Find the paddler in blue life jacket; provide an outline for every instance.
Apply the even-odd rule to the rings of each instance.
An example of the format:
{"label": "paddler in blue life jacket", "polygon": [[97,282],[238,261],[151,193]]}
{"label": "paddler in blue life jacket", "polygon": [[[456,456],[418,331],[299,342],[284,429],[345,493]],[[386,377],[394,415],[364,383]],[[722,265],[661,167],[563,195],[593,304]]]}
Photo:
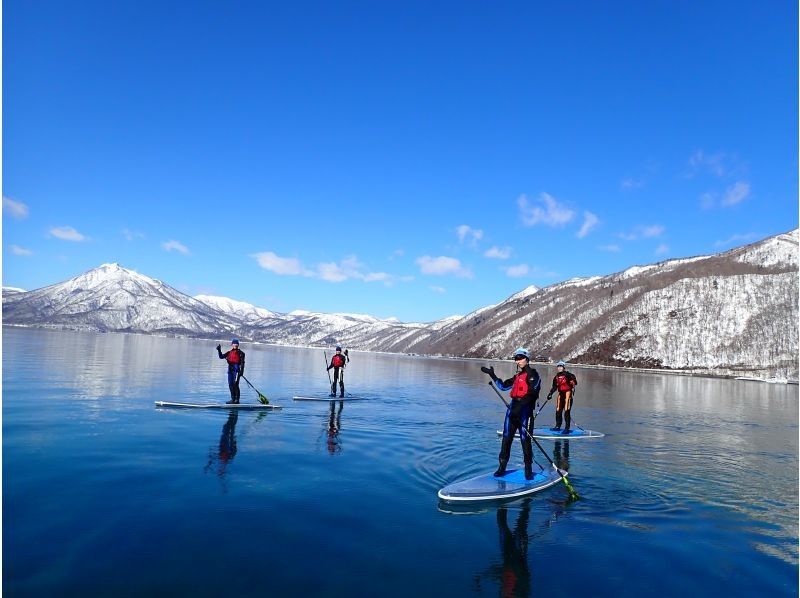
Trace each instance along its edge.
{"label": "paddler in blue life jacket", "polygon": [[547,396],[547,400],[551,399],[554,393],[558,392],[556,400],[556,416],[555,427],[551,428],[551,431],[560,431],[562,423],[562,414],[563,412],[565,427],[561,434],[569,434],[571,423],[571,409],[575,386],[577,386],[577,379],[573,374],[565,369],[566,365],[564,361],[560,360],[557,364],[557,372],[553,379],[552,387]]}
{"label": "paddler in blue life jacket", "polygon": [[537,370],[530,366],[530,354],[525,348],[517,348],[513,355],[518,371],[514,376],[504,381],[500,380],[495,374],[493,367],[481,367],[482,371],[490,376],[498,389],[505,391],[510,390],[511,401],[507,409],[504,422],[502,443],[499,455],[499,467],[493,476],[502,477],[506,472],[506,468],[510,455],[511,446],[515,433],[519,430],[524,460],[524,473],[527,480],[533,479],[532,464],[532,449],[529,426],[529,420],[534,406],[538,398],[541,385],[541,380]]}
{"label": "paddler in blue life jacket", "polygon": [[344,397],[345,392],[344,383],[344,369],[349,358],[346,350],[343,355],[341,346],[336,346],[335,351],[330,364],[327,368],[328,371],[333,368],[334,372],[332,381],[330,397],[336,397],[336,386],[338,381],[340,389],[340,397]]}
{"label": "paddler in blue life jacket", "polygon": [[235,338],[231,342],[231,349],[223,354],[221,351],[221,346],[219,343],[216,348],[220,359],[225,359],[228,364],[228,383],[231,396],[231,400],[226,402],[228,404],[239,404],[240,394],[239,382],[244,373],[245,363],[245,353],[239,349],[239,340]]}

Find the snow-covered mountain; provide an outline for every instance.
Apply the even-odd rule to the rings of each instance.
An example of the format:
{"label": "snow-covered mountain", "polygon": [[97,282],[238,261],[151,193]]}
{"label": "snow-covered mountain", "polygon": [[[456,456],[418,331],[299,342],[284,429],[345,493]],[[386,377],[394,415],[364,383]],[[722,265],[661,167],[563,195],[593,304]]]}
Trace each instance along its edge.
{"label": "snow-covered mountain", "polygon": [[106,264],[70,280],[37,290],[16,292],[3,289],[3,323],[30,326],[212,337],[236,335],[246,340],[310,346],[341,344],[351,348],[395,352],[506,358],[518,346],[527,346],[540,361],[563,358],[577,363],[678,369],[725,374],[798,378],[798,230],[722,253],[636,266],[615,274],[573,279],[543,288],[530,286],[495,305],[486,306],[464,316],[452,316],[433,323],[406,323],[359,314],[298,311],[282,314],[232,299],[202,295],[192,298],[159,281],[113,264]]}
{"label": "snow-covered mountain", "polygon": [[522,292],[493,307],[476,312],[443,329],[440,334],[403,349],[412,352],[508,358],[516,346],[526,346],[541,360],[560,359],[589,364],[667,368],[736,375],[745,372],[768,377],[798,378],[798,230],[762,241],[715,255],[673,260],[631,268],[610,276],[574,279],[528,293]]}

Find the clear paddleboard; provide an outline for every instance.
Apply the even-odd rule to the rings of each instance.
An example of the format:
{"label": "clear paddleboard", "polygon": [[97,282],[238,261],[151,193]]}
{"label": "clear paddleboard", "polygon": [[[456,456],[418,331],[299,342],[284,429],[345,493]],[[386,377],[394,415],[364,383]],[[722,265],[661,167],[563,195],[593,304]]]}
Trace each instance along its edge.
{"label": "clear paddleboard", "polygon": [[[592,438],[600,438],[605,436],[605,434],[597,431],[590,430],[572,429],[568,434],[564,434],[563,430],[559,431],[552,430],[549,428],[534,428],[531,433],[531,437],[539,439],[554,439],[552,440],[565,439]],[[498,436],[503,436],[503,430],[497,430]],[[515,433],[515,438],[519,438],[519,433]]]}
{"label": "clear paddleboard", "polygon": [[[524,476],[524,469],[510,469],[503,477],[496,477],[491,473],[485,474],[450,484],[439,490],[438,497],[444,501],[451,502],[483,501],[509,499],[523,496],[543,490],[561,481],[561,476],[554,468],[542,469],[536,472],[532,480],[526,480]],[[562,469],[562,475],[568,475]]]}
{"label": "clear paddleboard", "polygon": [[283,408],[281,406],[270,404],[265,405],[260,403],[240,403],[236,404],[220,403],[202,404],[159,401],[155,401],[156,407],[183,408],[217,409],[250,410],[278,410]]}

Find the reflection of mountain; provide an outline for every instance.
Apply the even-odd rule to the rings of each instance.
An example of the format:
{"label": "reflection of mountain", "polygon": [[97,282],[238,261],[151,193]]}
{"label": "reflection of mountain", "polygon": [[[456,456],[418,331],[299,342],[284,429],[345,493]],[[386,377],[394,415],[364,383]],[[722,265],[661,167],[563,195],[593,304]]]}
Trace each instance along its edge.
{"label": "reflection of mountain", "polygon": [[161,282],[109,263],[62,283],[31,291],[2,294],[4,323],[31,326],[213,337],[230,334],[271,343],[322,346],[336,343],[367,350],[480,357],[507,357],[517,345],[529,346],[541,360],[565,358],[576,363],[678,369],[725,374],[753,373],[762,376],[798,378],[798,230],[723,253],[633,267],[613,275],[575,279],[541,288],[529,287],[494,305],[484,307],[466,316],[446,318],[430,324],[406,323],[359,314],[327,314],[298,311],[281,314],[222,297],[189,297]]}

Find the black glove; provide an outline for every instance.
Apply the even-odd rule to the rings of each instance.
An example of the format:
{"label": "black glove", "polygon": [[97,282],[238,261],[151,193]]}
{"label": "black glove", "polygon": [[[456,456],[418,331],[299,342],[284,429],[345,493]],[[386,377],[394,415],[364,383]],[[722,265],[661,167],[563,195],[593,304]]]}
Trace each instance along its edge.
{"label": "black glove", "polygon": [[482,372],[488,375],[493,379],[491,380],[496,380],[498,379],[494,371],[493,366],[492,366],[488,368],[484,366],[480,368]]}
{"label": "black glove", "polygon": [[216,347],[216,348],[220,353],[221,351],[221,344],[218,344]]}
{"label": "black glove", "polygon": [[552,398],[553,394],[552,390],[549,394],[548,392],[547,399],[550,400]]}

